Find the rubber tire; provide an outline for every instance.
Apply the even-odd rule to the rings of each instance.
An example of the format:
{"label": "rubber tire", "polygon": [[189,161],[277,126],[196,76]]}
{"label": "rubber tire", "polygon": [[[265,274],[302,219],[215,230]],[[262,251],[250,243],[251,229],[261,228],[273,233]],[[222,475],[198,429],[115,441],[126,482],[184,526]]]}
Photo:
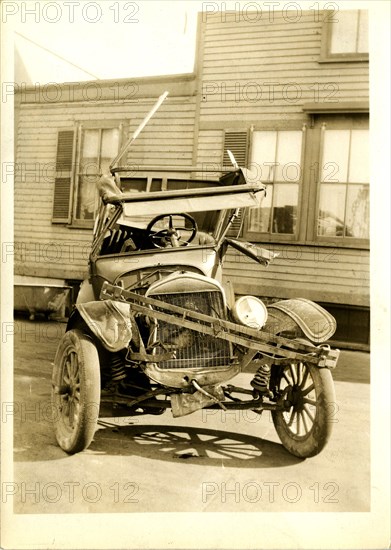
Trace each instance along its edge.
{"label": "rubber tire", "polygon": [[[59,344],[54,363],[52,383],[53,424],[57,441],[60,447],[70,455],[84,450],[90,445],[95,432],[99,415],[100,399],[100,367],[98,351],[92,340],[81,331],[77,329],[73,329],[65,333]],[[61,398],[54,388],[64,384],[63,373],[66,358],[71,351],[76,353],[79,367],[80,394],[79,403],[79,414],[73,429],[66,420],[65,414],[62,413],[63,407]]]}
{"label": "rubber tire", "polygon": [[272,411],[272,417],[275,428],[280,439],[284,447],[293,455],[300,458],[306,458],[315,456],[323,450],[329,440],[333,427],[332,408],[336,401],[334,384],[330,370],[326,368],[321,368],[306,364],[306,367],[309,371],[313,381],[316,398],[316,412],[313,425],[310,431],[304,436],[298,436],[290,431],[288,426],[281,411]]}

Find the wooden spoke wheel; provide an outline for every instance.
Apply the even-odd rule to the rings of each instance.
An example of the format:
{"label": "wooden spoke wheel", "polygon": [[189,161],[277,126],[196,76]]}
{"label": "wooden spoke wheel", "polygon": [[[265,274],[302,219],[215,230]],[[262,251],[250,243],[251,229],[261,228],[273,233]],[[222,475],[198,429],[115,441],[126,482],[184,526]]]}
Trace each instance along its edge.
{"label": "wooden spoke wheel", "polygon": [[96,428],[99,413],[100,399],[100,368],[98,352],[93,341],[79,330],[69,330],[60,341],[55,358],[52,381],[52,394],[53,420],[55,432],[58,443],[63,450],[71,454],[81,451],[87,448],[92,441]]}
{"label": "wooden spoke wheel", "polygon": [[335,398],[334,384],[330,370],[326,368],[320,368],[301,362],[296,362],[286,366],[276,367],[273,383],[278,393],[284,397],[285,410],[272,412],[273,423],[284,447],[295,456],[304,458],[317,455],[325,446],[331,434],[333,421],[332,414]]}

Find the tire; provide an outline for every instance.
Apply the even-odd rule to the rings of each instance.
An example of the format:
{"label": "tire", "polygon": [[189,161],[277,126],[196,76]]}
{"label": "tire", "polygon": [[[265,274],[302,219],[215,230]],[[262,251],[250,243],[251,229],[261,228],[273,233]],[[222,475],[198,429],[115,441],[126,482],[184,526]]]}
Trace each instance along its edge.
{"label": "tire", "polygon": [[99,414],[100,398],[100,368],[98,352],[96,347],[92,340],[81,331],[76,328],[65,333],[58,347],[54,363],[52,382],[52,395],[53,421],[56,438],[60,447],[69,454],[77,453],[87,448],[93,439]]}
{"label": "tire", "polygon": [[297,361],[288,366],[274,367],[278,369],[274,375],[273,383],[280,393],[285,391],[284,400],[289,407],[284,411],[272,411],[273,422],[278,435],[284,447],[293,455],[302,458],[312,457],[320,453],[327,443],[331,435],[333,423],[332,412],[336,400],[334,385],[330,370],[326,368],[321,368]]}

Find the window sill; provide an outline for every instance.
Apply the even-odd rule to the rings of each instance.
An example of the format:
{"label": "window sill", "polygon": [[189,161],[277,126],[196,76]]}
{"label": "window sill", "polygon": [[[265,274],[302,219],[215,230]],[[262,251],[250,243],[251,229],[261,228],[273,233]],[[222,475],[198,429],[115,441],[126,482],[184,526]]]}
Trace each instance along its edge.
{"label": "window sill", "polygon": [[369,113],[369,101],[362,101],[327,102],[312,102],[304,103],[302,107],[303,111],[304,112],[310,115],[315,114],[327,114],[344,113],[342,114],[351,113]]}
{"label": "window sill", "polygon": [[293,244],[297,243],[297,236],[290,234],[265,234],[254,232],[250,232],[248,231],[243,233],[243,238],[251,242],[256,242],[279,243],[291,243]]}
{"label": "window sill", "polygon": [[68,224],[65,226],[69,229],[81,229],[92,230],[94,226],[94,222],[86,224],[87,223],[78,222],[74,222],[70,224]]}
{"label": "window sill", "polygon": [[322,64],[325,63],[342,63],[365,62],[369,62],[369,55],[367,54],[358,55],[352,54],[337,54],[333,55],[331,54],[329,55],[323,56],[318,59],[318,63]]}
{"label": "window sill", "polygon": [[300,240],[290,240],[278,238],[271,238],[266,235],[261,235],[256,236],[247,234],[242,237],[250,242],[268,245],[282,245],[284,244],[294,246],[306,246],[330,248],[335,248],[358,249],[368,251],[370,250],[370,245],[369,241],[356,239],[352,242],[333,240],[335,241],[327,240],[318,241]]}

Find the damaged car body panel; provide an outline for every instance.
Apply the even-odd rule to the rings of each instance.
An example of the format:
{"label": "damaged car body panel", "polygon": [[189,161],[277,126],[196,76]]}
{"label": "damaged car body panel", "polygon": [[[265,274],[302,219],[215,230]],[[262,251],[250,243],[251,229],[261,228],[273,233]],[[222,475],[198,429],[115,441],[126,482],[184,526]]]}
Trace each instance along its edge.
{"label": "damaged car body panel", "polygon": [[322,343],[331,338],[337,329],[335,318],[323,308],[317,304],[309,300],[302,298],[291,299],[276,302],[268,306],[268,320],[265,329],[271,332],[279,333],[297,328],[301,330],[306,337],[311,341],[315,343]]}
{"label": "damaged car body panel", "polygon": [[132,339],[132,325],[129,314],[129,306],[122,302],[118,302],[109,300],[103,301],[94,301],[76,305],[77,309],[88,327],[104,346],[109,351],[116,352],[127,347]]}
{"label": "damaged car body panel", "polygon": [[[174,417],[184,416],[204,408],[249,409],[261,414],[263,410],[270,410],[277,433],[286,449],[296,456],[307,457],[317,455],[327,443],[332,427],[327,409],[335,399],[331,371],[337,364],[339,352],[325,343],[334,333],[336,325],[332,316],[317,304],[303,298],[281,300],[266,306],[257,296],[236,297],[225,288],[223,277],[224,259],[229,246],[266,268],[278,255],[257,245],[229,236],[241,209],[259,208],[267,188],[250,170],[238,167],[230,152],[233,168],[223,169],[218,181],[179,176],[165,176],[146,180],[145,184],[126,167],[115,166],[123,151],[112,166],[111,173],[102,176],[99,183],[100,207],[94,226],[89,265],[89,278],[83,282],[74,313],[70,317],[66,333],[59,344],[54,366],[52,401],[57,414],[54,424],[57,440],[65,452],[72,453],[86,449],[93,438],[99,411],[87,417],[85,412],[92,403],[111,408],[112,415],[161,414],[170,408]],[[253,374],[248,387],[240,387],[228,382],[251,365]],[[130,140],[135,139],[142,128],[143,122]],[[189,167],[189,172],[200,172],[199,167]]]}

